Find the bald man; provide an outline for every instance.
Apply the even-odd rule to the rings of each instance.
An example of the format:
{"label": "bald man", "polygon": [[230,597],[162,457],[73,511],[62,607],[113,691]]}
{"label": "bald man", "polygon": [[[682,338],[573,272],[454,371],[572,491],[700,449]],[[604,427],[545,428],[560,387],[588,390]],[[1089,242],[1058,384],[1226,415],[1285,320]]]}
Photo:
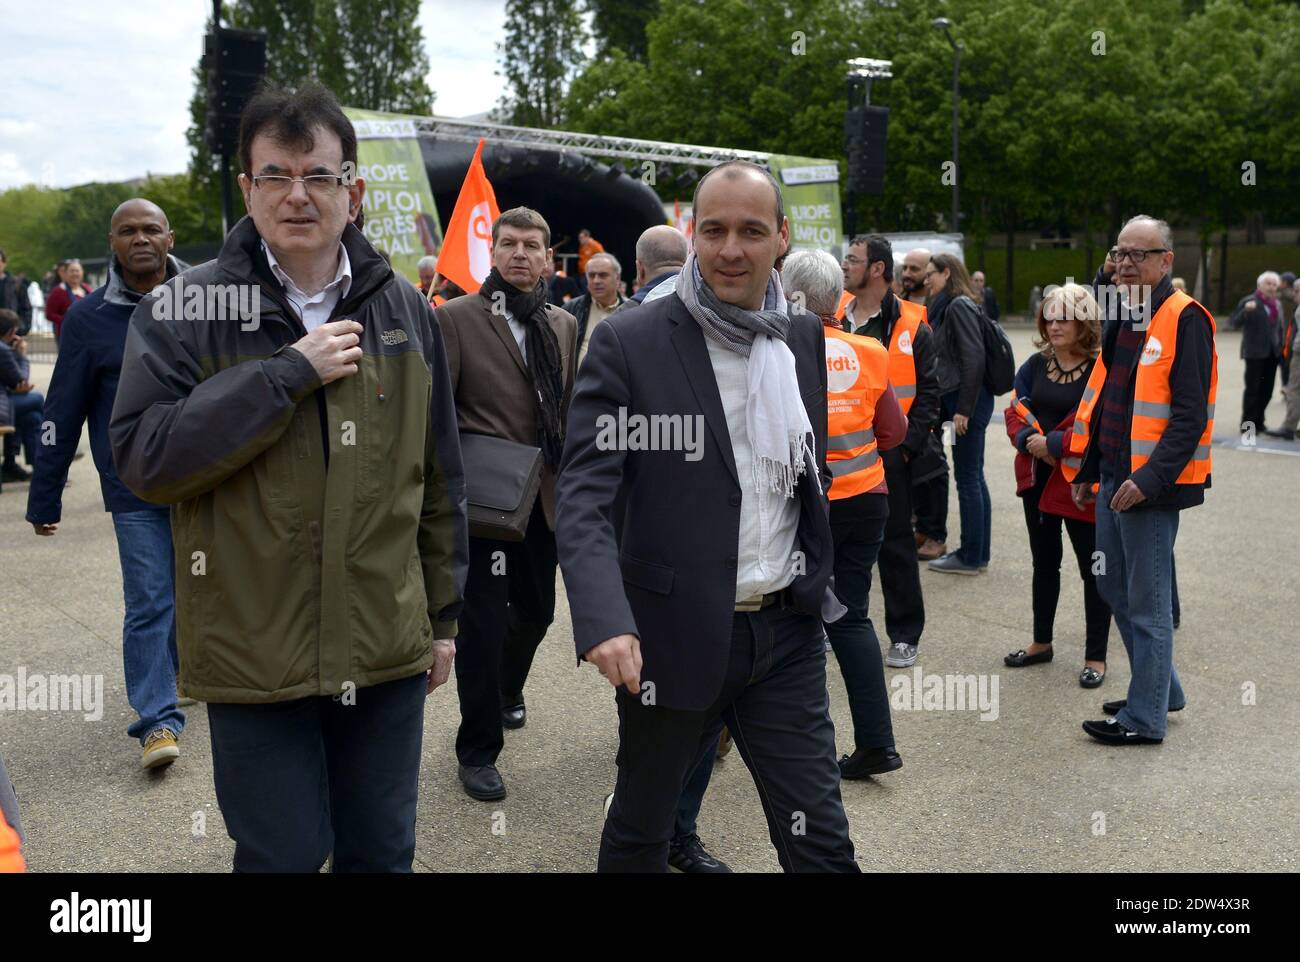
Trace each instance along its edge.
{"label": "bald man", "polygon": [[108,237],[112,252],[108,283],[73,305],[64,318],[58,356],[44,408],[46,423],[30,488],[26,518],[38,536],[55,536],[61,520],[61,494],[86,421],[105,508],[112,516],[119,549],[125,606],[123,653],[127,698],[137,717],[126,730],[142,747],[141,765],[147,769],[169,764],[179,756],[177,741],[186,720],[177,703],[176,678],[178,664],[174,628],[174,577],[168,508],[138,500],[117,477],[107,432],[120,374],[129,321],[137,303],[154,288],[185,267],[169,254],[175,240],[164,211],[148,200],[137,198],[122,203],[112,215]]}
{"label": "bald man", "polygon": [[687,258],[688,246],[685,236],[677,229],[668,225],[656,225],[643,232],[636,245],[636,264],[635,291],[619,310],[633,309],[643,303],[649,294],[665,282],[676,277]]}
{"label": "bald man", "polygon": [[924,304],[926,299],[924,279],[928,263],[932,255],[928,249],[917,248],[910,251],[904,256],[902,269],[900,273],[903,299],[919,304]]}

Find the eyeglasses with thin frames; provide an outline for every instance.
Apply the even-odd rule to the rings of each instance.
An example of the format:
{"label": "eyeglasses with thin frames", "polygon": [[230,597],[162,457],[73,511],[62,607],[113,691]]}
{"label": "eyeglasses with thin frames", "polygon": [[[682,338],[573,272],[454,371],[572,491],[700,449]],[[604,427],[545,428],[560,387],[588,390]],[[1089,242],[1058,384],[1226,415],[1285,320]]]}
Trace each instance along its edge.
{"label": "eyeglasses with thin frames", "polygon": [[290,192],[294,183],[301,182],[309,195],[320,197],[332,196],[342,186],[346,186],[347,180],[343,175],[333,174],[313,174],[300,177],[293,177],[282,175],[255,175],[251,178],[255,186],[273,197],[281,197]]}

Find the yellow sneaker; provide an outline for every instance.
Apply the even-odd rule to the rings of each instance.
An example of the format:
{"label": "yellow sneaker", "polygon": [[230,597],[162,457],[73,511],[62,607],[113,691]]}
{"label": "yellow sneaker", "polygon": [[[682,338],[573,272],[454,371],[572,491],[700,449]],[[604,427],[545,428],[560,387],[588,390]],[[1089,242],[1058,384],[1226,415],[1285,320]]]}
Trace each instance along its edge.
{"label": "yellow sneaker", "polygon": [[180,755],[176,735],[167,728],[159,728],[148,735],[143,746],[142,759],[141,763],[143,768],[148,769],[170,764]]}

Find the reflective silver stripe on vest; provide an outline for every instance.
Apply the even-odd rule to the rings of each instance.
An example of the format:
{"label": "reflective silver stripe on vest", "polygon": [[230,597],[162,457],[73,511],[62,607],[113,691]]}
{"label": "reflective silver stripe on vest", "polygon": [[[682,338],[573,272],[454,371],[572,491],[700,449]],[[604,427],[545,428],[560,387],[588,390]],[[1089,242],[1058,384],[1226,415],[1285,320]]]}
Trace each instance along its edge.
{"label": "reflective silver stripe on vest", "polygon": [[901,399],[916,397],[916,384],[900,386],[895,385],[894,390],[896,398]]}
{"label": "reflective silver stripe on vest", "polygon": [[1080,458],[1062,458],[1062,464],[1077,470],[1081,468],[1082,462]]}
{"label": "reflective silver stripe on vest", "polygon": [[872,466],[879,460],[878,450],[874,449],[863,454],[853,458],[842,460],[829,461],[828,466],[833,477],[841,477]]}
{"label": "reflective silver stripe on vest", "polygon": [[1073,426],[1073,434],[1081,436],[1087,436],[1087,428],[1084,421],[1081,419],[1076,417]]}
{"label": "reflective silver stripe on vest", "polygon": [[[1131,444],[1131,454],[1149,457],[1154,451],[1159,441],[1132,439]],[[1208,460],[1210,456],[1210,445],[1199,445],[1192,459],[1194,461]]]}
{"label": "reflective silver stripe on vest", "polygon": [[874,429],[867,429],[862,431],[836,436],[829,437],[827,443],[827,451],[847,451],[854,450],[866,444],[875,440]]}
{"label": "reflective silver stripe on vest", "polygon": [[[1171,415],[1171,405],[1153,402],[1135,401],[1133,410],[1134,416],[1141,416],[1168,419]],[[1212,420],[1215,415],[1215,404],[1206,404],[1207,418]]]}
{"label": "reflective silver stripe on vest", "polygon": [[1171,408],[1170,404],[1142,401],[1134,401],[1133,412],[1134,416],[1138,416],[1168,419],[1171,415]]}
{"label": "reflective silver stripe on vest", "polygon": [[1081,403],[1086,403],[1091,401],[1096,395],[1096,390],[1090,386],[1085,386]]}

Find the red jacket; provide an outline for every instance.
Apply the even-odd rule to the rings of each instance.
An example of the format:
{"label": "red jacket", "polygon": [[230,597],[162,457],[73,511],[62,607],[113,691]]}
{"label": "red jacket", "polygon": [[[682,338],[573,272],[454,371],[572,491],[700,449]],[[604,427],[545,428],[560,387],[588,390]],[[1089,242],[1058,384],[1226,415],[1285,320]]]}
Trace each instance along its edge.
{"label": "red jacket", "polygon": [[[79,298],[73,298],[66,284],[60,283],[51,289],[46,301],[44,310],[47,318],[53,325],[57,336],[60,330],[64,315]],[[82,289],[86,292],[83,296],[88,295],[92,292],[93,288],[83,282]]]}
{"label": "red jacket", "polygon": [[[1064,480],[1059,460],[1054,466],[1039,501],[1039,510],[1044,513],[1082,520],[1095,524],[1095,502],[1090,502],[1085,509],[1080,509],[1073,501],[1070,484]],[[1024,496],[1034,485],[1035,458],[1017,449],[1015,468],[1018,496]],[[1011,442],[1015,447],[1018,434],[1029,426],[1012,405],[1004,413],[1004,423]],[[1068,440],[1073,427],[1076,412],[1072,411],[1056,427]]]}

